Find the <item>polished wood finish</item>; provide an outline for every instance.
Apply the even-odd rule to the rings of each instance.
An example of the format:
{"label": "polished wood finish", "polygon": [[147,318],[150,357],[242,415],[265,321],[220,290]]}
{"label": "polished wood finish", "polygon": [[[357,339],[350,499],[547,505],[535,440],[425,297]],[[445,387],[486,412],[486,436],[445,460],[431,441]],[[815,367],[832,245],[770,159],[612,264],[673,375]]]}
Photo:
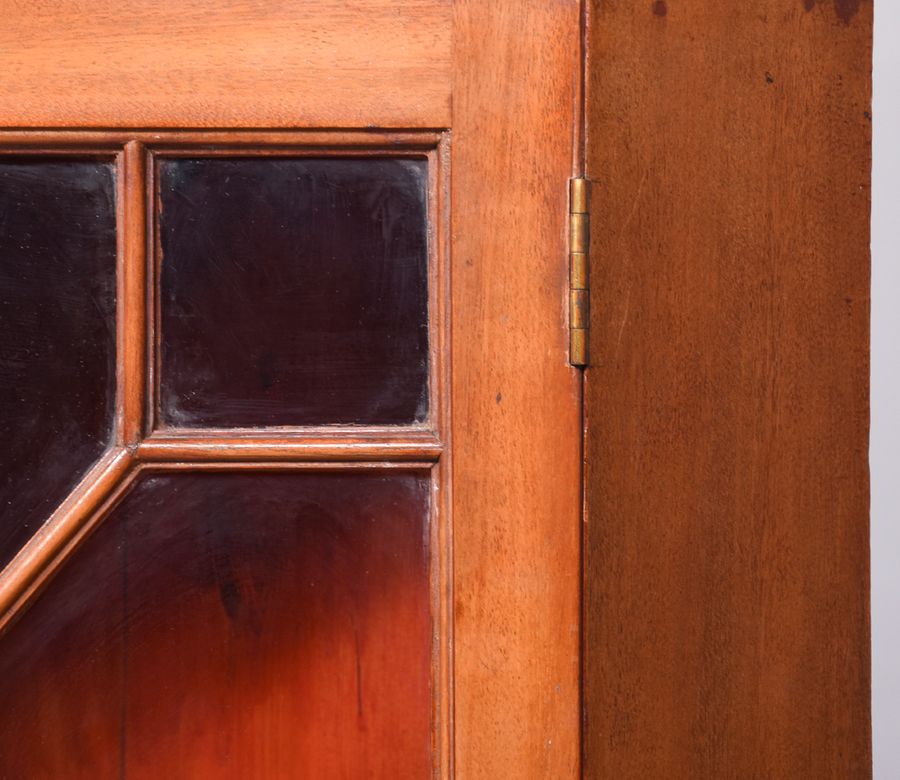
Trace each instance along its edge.
{"label": "polished wood finish", "polygon": [[146,170],[148,153],[139,141],[126,141],[119,163],[119,215],[118,318],[118,356],[117,440],[120,445],[135,445],[143,434],[148,385],[147,358],[148,325],[147,316],[147,264],[148,240],[146,225],[148,199]]}
{"label": "polished wood finish", "polygon": [[138,457],[145,462],[210,461],[277,461],[324,462],[331,461],[408,462],[412,460],[436,461],[444,450],[444,446],[438,437],[430,432],[367,430],[363,429],[322,432],[318,434],[290,435],[272,433],[263,436],[257,431],[236,435],[235,430],[210,430],[183,435],[155,434],[144,439],[136,449]]}
{"label": "polished wood finish", "polygon": [[255,130],[243,128],[220,130],[187,129],[175,130],[106,129],[100,130],[74,128],[65,130],[41,129],[10,129],[0,124],[0,153],[21,153],[23,149],[50,154],[53,150],[90,149],[118,150],[130,142],[137,142],[152,150],[163,151],[170,155],[192,156],[199,147],[208,155],[219,153],[233,156],[233,149],[251,150],[254,154],[295,154],[304,149],[320,155],[326,152],[360,153],[371,150],[374,154],[384,154],[385,150],[392,147],[407,150],[427,151],[437,146],[445,136],[441,131],[425,130],[386,131],[375,128],[336,130],[305,128],[286,130]]}
{"label": "polished wood finish", "polygon": [[587,778],[866,778],[870,776],[867,433],[869,264],[868,258],[871,2],[756,2],[590,2],[587,173],[593,179],[592,366],[587,373],[585,686]]}
{"label": "polished wood finish", "polygon": [[579,776],[579,711],[580,374],[567,365],[567,181],[573,172],[573,135],[579,67],[579,4],[473,0],[455,3],[455,30],[452,204],[452,502],[454,576],[455,772],[462,778],[573,778]]}
{"label": "polished wood finish", "polygon": [[451,63],[450,0],[356,0],[352,3],[324,0],[272,4],[241,0],[213,4],[207,0],[164,0],[148,3],[96,0],[88,6],[75,0],[39,0],[27,3],[2,0],[0,38],[0,124],[13,127],[202,127],[221,128],[232,127],[447,127],[450,119]]}

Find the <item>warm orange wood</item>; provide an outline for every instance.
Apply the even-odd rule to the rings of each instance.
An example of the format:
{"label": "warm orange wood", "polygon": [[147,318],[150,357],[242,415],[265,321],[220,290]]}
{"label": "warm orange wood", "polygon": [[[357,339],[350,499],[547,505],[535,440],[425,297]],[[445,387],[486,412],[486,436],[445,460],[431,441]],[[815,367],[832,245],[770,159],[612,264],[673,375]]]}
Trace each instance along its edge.
{"label": "warm orange wood", "polygon": [[440,227],[432,239],[437,245],[442,272],[434,280],[439,309],[431,314],[435,335],[433,347],[441,356],[441,373],[436,380],[442,389],[437,407],[434,411],[444,449],[432,472],[435,488],[432,499],[432,592],[434,639],[433,717],[433,751],[434,777],[448,780],[453,776],[454,761],[453,586],[452,451],[449,442],[452,431],[450,423],[451,405],[451,279],[450,160],[451,154],[449,133],[442,136],[435,160],[437,179],[444,184],[437,188],[433,198],[436,218]]}
{"label": "warm orange wood", "polygon": [[568,340],[565,321],[567,180],[571,175],[579,59],[579,8],[577,3],[471,1],[455,3],[455,46],[452,159],[452,492],[454,551],[455,755],[457,776],[468,778],[573,778],[579,775],[579,664],[580,452],[579,373],[567,365]]}
{"label": "warm orange wood", "polygon": [[592,365],[587,374],[586,699],[586,776],[594,778],[866,778],[870,776],[867,423],[869,260],[868,256],[871,2],[756,2],[591,2],[587,169],[593,186]]}
{"label": "warm orange wood", "polygon": [[351,471],[357,472],[368,471],[426,471],[439,468],[433,460],[409,460],[357,461],[349,460],[343,461],[327,460],[313,461],[295,460],[275,461],[262,459],[258,460],[243,459],[239,460],[223,460],[145,461],[137,463],[136,470],[142,473],[164,473],[176,471],[211,472],[215,471],[235,473],[243,471],[258,471],[274,473],[290,471],[324,471],[328,472]]}
{"label": "warm orange wood", "polygon": [[[579,625],[581,424],[579,373],[567,365],[566,298],[566,181],[573,173],[580,100],[579,3],[456,3],[452,71],[450,2],[318,2],[274,7],[237,1],[223,5],[162,2],[136,15],[134,4],[94,5],[88,11],[70,2],[39,2],[0,56],[5,73],[0,100],[0,149],[38,153],[118,151],[128,142],[122,221],[140,229],[139,146],[154,153],[401,154],[416,150],[430,159],[432,383],[437,395],[427,431],[344,431],[302,438],[297,431],[157,432],[131,448],[136,464],[114,485],[103,476],[95,485],[110,497],[81,518],[78,529],[47,527],[66,538],[66,553],[99,523],[136,475],[151,472],[257,472],[332,468],[390,469],[435,464],[432,573],[434,764],[442,777],[578,777],[580,762]],[[126,316],[123,377],[136,378],[141,309],[133,295],[138,277],[125,275],[123,289]],[[132,411],[141,399],[130,380],[122,382],[122,422],[129,445],[141,433]],[[123,245],[124,263],[135,263],[147,246],[132,236]],[[44,555],[40,576],[46,579],[66,556]],[[191,748],[183,745],[158,759],[177,763]],[[26,8],[10,2],[7,17],[19,21]],[[149,387],[153,387],[153,355],[146,355]],[[35,592],[19,588],[15,609]],[[445,187],[451,164],[454,178],[450,200]],[[252,48],[252,57],[236,48],[242,41]]]}
{"label": "warm orange wood", "polygon": [[450,0],[406,0],[402,2],[315,0],[297,3],[266,4],[244,0],[167,0],[152,3],[97,0],[88,5],[72,0],[0,1],[0,73],[0,121],[7,127],[41,127],[447,127],[450,119]]}
{"label": "warm orange wood", "polygon": [[229,149],[251,147],[255,154],[286,154],[311,152],[320,154],[324,151],[385,151],[396,149],[428,151],[438,146],[446,133],[427,130],[382,131],[375,128],[339,130],[325,130],[313,128],[284,130],[252,130],[238,127],[225,130],[118,130],[112,129],[96,130],[75,128],[66,130],[40,129],[3,129],[0,125],[0,151],[13,153],[24,147],[32,151],[70,150],[74,147],[86,150],[99,149],[107,151],[120,148],[130,141],[137,141],[149,149],[188,156],[196,154],[198,147],[211,154],[225,147]]}
{"label": "warm orange wood", "polygon": [[117,272],[118,354],[117,440],[119,444],[135,445],[142,436],[147,383],[146,370],[147,325],[146,310],[146,295],[147,243],[145,231],[147,200],[145,168],[145,150],[140,142],[132,141],[126,144],[119,166],[119,260]]}
{"label": "warm orange wood", "polygon": [[329,435],[280,436],[274,435],[266,436],[251,433],[241,437],[235,436],[233,431],[211,431],[192,436],[169,436],[157,434],[147,438],[137,447],[137,455],[143,461],[305,461],[388,461],[437,460],[444,448],[439,439],[432,433],[401,432],[379,431],[333,432]]}

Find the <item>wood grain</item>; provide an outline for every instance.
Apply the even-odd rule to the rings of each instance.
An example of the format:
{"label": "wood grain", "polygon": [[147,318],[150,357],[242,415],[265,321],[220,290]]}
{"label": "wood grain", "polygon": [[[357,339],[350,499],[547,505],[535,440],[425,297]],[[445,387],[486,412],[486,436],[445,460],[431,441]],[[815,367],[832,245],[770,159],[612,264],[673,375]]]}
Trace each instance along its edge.
{"label": "wood grain", "polygon": [[444,447],[433,433],[401,431],[346,431],[315,435],[262,435],[258,432],[237,436],[234,431],[207,431],[193,435],[177,435],[155,434],[143,440],[136,450],[138,457],[146,462],[197,461],[293,461],[304,462],[327,461],[437,461]]}
{"label": "wood grain", "polygon": [[868,370],[871,2],[768,0],[750,4],[702,1],[591,2],[587,174],[593,179],[592,362],[587,381],[586,775],[593,778],[867,778],[871,775],[869,689],[867,402]]}
{"label": "wood grain", "polygon": [[87,5],[75,0],[2,0],[0,38],[0,125],[11,127],[381,127],[446,127],[450,117],[450,0],[405,0],[388,4],[380,0],[315,0],[299,3],[260,3],[247,0],[165,0],[161,2],[98,0]]}
{"label": "wood grain", "polygon": [[259,155],[328,154],[383,154],[398,150],[415,150],[427,152],[439,145],[445,133],[427,130],[382,131],[375,128],[339,130],[305,129],[275,130],[258,130],[238,128],[223,130],[177,130],[73,129],[0,129],[0,152],[15,153],[22,148],[43,153],[58,151],[69,153],[75,148],[85,153],[118,150],[131,141],[139,142],[149,149],[170,156],[194,156],[200,148],[205,155],[233,155],[235,150],[250,150]]}
{"label": "wood grain", "polygon": [[572,143],[579,65],[579,8],[577,3],[471,1],[455,3],[455,37],[451,209],[452,235],[452,519],[454,539],[455,771],[462,778],[573,778],[579,776],[580,404],[578,372],[567,365],[568,340],[565,321],[567,180],[572,174]]}
{"label": "wood grain", "polygon": [[[136,349],[123,353],[122,440],[131,448],[94,482],[89,496],[111,495],[75,520],[48,522],[53,547],[38,539],[34,570],[43,583],[140,471],[314,471],[334,457],[336,469],[365,456],[365,469],[393,468],[392,458],[438,461],[440,480],[432,500],[438,514],[431,614],[441,635],[434,640],[433,747],[437,775],[475,777],[576,777],[579,773],[579,576],[580,453],[579,376],[566,365],[566,181],[571,174],[579,64],[577,3],[458,3],[453,20],[458,30],[451,74],[450,2],[261,4],[242,1],[150,4],[0,3],[13,33],[0,33],[0,126],[0,145],[42,153],[81,149],[119,150],[127,141],[125,229],[140,232],[138,144],[167,154],[226,153],[229,146],[287,155],[296,149],[372,153],[404,143],[427,152],[441,142],[429,184],[436,215],[430,247],[438,259],[432,280],[432,327],[447,328],[445,243],[454,245],[453,356],[459,368],[451,383],[456,427],[444,437],[449,394],[436,396],[439,439],[384,436],[307,441],[234,432],[214,440],[162,435],[139,440]],[[123,340],[138,345],[143,313],[133,296],[139,277],[125,274]],[[369,131],[334,135],[321,128],[438,128],[450,126],[450,84],[455,85],[452,150],[448,135]],[[442,220],[448,209],[444,184],[449,161],[456,170],[453,228]],[[129,269],[145,248],[133,234],[124,241],[123,256]],[[14,609],[35,591],[19,582]],[[446,365],[435,360],[432,383],[446,379]],[[434,340],[442,354],[450,348],[446,332],[437,332]],[[182,127],[237,129],[204,133]],[[251,128],[282,128],[264,136]],[[40,128],[74,128],[64,134]],[[451,462],[451,440],[460,447]]]}

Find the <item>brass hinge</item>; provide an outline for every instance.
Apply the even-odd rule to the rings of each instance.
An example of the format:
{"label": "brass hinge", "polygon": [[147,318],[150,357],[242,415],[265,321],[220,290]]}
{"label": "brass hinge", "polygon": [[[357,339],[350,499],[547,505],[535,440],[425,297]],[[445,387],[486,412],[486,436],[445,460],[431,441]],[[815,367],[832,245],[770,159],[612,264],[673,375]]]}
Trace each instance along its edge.
{"label": "brass hinge", "polygon": [[572,366],[584,367],[588,365],[589,351],[590,296],[589,271],[590,211],[590,181],[585,178],[574,178],[569,181],[569,331],[570,335],[569,360]]}

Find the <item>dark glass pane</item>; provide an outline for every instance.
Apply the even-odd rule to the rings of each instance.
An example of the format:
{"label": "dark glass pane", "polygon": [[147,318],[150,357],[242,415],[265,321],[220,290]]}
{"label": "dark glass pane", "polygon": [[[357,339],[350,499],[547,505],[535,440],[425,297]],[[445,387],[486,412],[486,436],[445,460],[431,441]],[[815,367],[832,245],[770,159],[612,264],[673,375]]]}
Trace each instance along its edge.
{"label": "dark glass pane", "polygon": [[115,384],[115,176],[113,164],[84,160],[56,160],[0,157],[0,441],[0,565],[5,564],[66,496],[109,443],[113,424]]}
{"label": "dark glass pane", "polygon": [[161,270],[161,362],[160,412],[164,426],[251,426],[347,423],[400,424],[424,420],[427,412],[427,321],[426,162],[417,160],[377,159],[220,158],[161,161],[159,167]]}
{"label": "dark glass pane", "polygon": [[427,477],[410,473],[244,473],[167,474],[143,478],[0,642],[0,777],[426,778],[430,776],[430,615],[427,538],[430,485]]}

